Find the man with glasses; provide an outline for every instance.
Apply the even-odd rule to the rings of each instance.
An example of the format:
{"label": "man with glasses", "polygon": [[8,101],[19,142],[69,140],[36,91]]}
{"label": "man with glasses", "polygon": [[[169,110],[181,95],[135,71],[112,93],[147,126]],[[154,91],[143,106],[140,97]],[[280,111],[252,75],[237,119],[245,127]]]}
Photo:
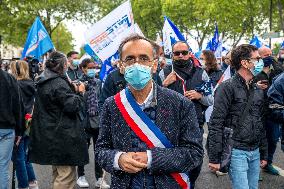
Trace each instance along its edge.
{"label": "man with glasses", "polygon": [[[203,134],[203,126],[205,122],[205,117],[204,113],[208,106],[213,105],[212,86],[209,77],[205,71],[200,66],[195,64],[191,54],[189,51],[189,47],[187,43],[182,41],[179,41],[172,46],[173,56],[172,54],[173,64],[169,65],[160,72],[160,76],[163,82],[163,86],[167,88],[171,89],[183,95],[192,101],[194,105],[198,120],[200,130]],[[194,189],[195,182],[200,173],[202,165],[202,161],[199,166],[190,173],[191,188]]]}
{"label": "man with glasses", "polygon": [[260,167],[265,167],[267,163],[267,144],[265,130],[262,121],[262,110],[264,99],[263,90],[258,87],[253,81],[253,74],[255,71],[255,67],[261,59],[259,55],[258,50],[255,46],[243,44],[233,49],[231,54],[232,62],[232,66],[236,69],[237,73],[231,78],[221,83],[215,92],[214,106],[209,125],[208,145],[209,167],[212,171],[219,171],[222,157],[224,155],[223,150],[225,128],[232,129],[233,133],[231,138],[233,142],[232,143],[231,158],[229,172],[232,183],[233,189],[257,189],[260,171]]}
{"label": "man with glasses", "polygon": [[151,76],[156,72],[157,66],[156,52],[153,47],[152,43],[147,39],[138,35],[134,35],[124,40],[119,47],[120,59],[120,63],[124,68],[124,76],[128,86],[113,97],[108,98],[105,102],[101,115],[100,133],[96,145],[96,159],[102,168],[111,173],[111,188],[118,189],[134,188],[137,189],[163,189],[164,187],[174,189],[190,187],[187,173],[199,165],[203,158],[202,137],[198,124],[193,103],[185,97],[174,92],[161,87],[154,83]]}

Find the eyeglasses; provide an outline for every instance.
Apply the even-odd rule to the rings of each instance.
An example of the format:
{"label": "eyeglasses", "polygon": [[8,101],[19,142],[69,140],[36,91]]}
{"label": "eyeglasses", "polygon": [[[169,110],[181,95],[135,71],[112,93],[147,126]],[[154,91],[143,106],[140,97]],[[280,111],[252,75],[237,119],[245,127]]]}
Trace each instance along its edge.
{"label": "eyeglasses", "polygon": [[184,57],[185,56],[189,54],[189,51],[176,51],[172,53],[175,55],[173,56],[179,56],[181,53]]}
{"label": "eyeglasses", "polygon": [[149,60],[151,59],[147,56],[143,56],[137,57],[137,58],[133,56],[129,56],[128,58],[127,56],[125,60],[122,60],[122,62],[128,66],[131,65],[135,64],[136,62],[143,65],[149,64],[148,63],[153,61],[157,59],[155,59]]}
{"label": "eyeglasses", "polygon": [[261,57],[257,57],[255,58],[249,58],[247,59],[248,61],[254,63],[252,62],[256,62],[254,61],[258,62],[263,59]]}

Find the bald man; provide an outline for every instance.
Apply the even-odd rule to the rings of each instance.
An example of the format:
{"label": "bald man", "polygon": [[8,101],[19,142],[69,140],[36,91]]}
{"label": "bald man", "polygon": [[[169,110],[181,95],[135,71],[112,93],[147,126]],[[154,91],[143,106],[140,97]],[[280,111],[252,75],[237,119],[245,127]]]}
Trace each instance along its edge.
{"label": "bald man", "polygon": [[278,74],[282,72],[281,65],[280,67],[276,60],[272,57],[272,51],[269,47],[264,46],[258,49],[259,54],[263,60],[264,64],[263,70],[257,75],[256,74],[255,80],[256,82],[266,86],[263,88],[265,92],[265,98],[266,104],[265,102],[263,121],[264,126],[266,129],[266,133],[268,145],[268,163],[264,170],[269,173],[273,175],[279,175],[279,173],[272,165],[273,158],[280,135],[280,124],[273,121],[274,120],[270,115],[270,111],[268,107],[268,98],[266,94],[267,94],[268,87],[271,85],[273,78],[275,78]]}

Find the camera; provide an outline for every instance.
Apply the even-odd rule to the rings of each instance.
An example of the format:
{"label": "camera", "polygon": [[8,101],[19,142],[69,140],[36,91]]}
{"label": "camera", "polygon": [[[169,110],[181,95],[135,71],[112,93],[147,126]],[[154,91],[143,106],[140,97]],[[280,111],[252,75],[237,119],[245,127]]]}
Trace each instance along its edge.
{"label": "camera", "polygon": [[28,56],[25,58],[25,62],[26,60],[29,66],[29,71],[30,77],[33,81],[34,80],[36,76],[37,76],[39,72],[39,68],[38,63],[39,65],[39,60],[37,59],[33,56]]}

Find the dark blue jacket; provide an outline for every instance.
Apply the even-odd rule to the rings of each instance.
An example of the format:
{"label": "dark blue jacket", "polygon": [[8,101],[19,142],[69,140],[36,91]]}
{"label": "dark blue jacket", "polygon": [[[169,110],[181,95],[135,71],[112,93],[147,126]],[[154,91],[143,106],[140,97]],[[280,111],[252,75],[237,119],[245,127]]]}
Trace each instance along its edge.
{"label": "dark blue jacket", "polygon": [[[284,73],[283,73],[277,77],[273,82],[267,93],[269,101],[269,104],[272,111],[271,115],[275,121],[283,124],[283,123],[284,121]],[[284,132],[283,125],[282,126],[282,150],[284,150]]]}
{"label": "dark blue jacket", "polygon": [[277,108],[276,106],[284,106],[284,73],[283,73],[280,75],[274,80],[267,93],[269,101],[269,104],[272,111],[273,116],[276,122],[277,121],[283,123],[284,119],[284,109],[280,107]]}
{"label": "dark blue jacket", "polygon": [[[193,104],[191,101],[179,94],[171,90],[157,86],[156,124],[175,147],[170,149],[158,148],[151,149],[152,155],[152,163],[148,173],[153,175],[155,183],[157,189],[175,189],[180,188],[174,179],[170,175],[170,173],[177,172],[187,172],[200,165],[203,158],[202,135],[200,131]],[[123,118],[114,101],[114,97],[109,97],[105,103],[101,115],[100,133],[96,145],[95,157],[101,167],[112,174],[111,188],[116,189],[125,189],[130,187],[131,181],[133,174],[129,174],[125,172],[114,170],[114,158],[116,153],[120,151],[125,152],[132,152],[138,149],[133,146],[132,131]]]}

